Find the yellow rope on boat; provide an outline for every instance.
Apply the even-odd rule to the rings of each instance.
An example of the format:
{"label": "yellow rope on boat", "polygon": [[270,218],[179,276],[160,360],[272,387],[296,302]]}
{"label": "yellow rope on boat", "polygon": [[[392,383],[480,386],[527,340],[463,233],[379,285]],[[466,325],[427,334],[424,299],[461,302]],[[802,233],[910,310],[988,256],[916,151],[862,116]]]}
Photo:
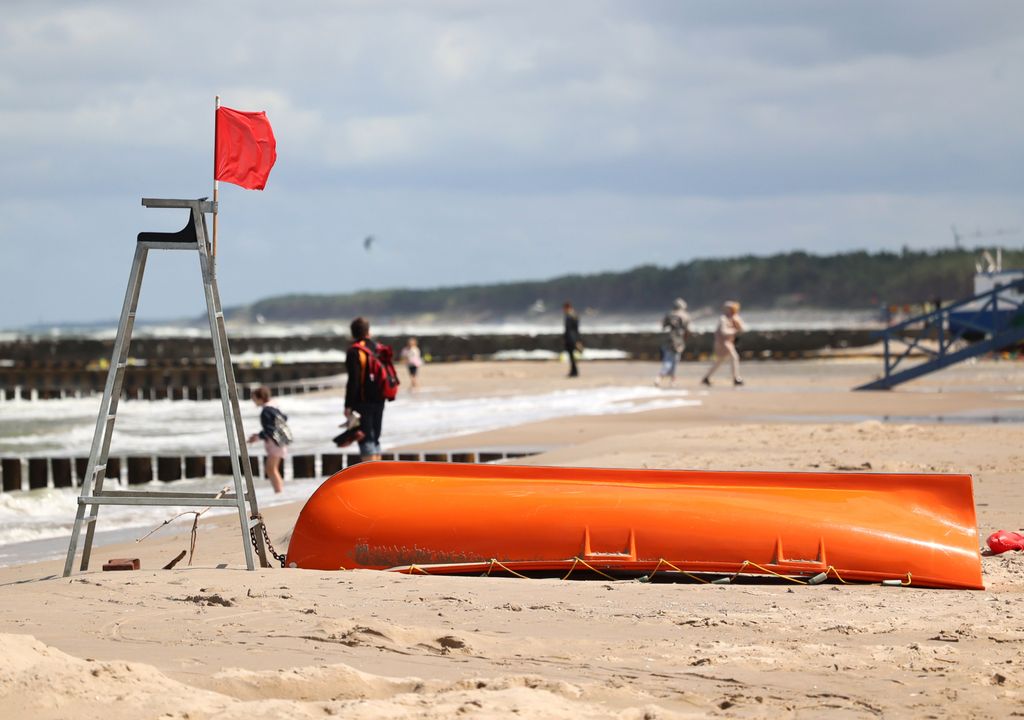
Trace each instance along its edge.
{"label": "yellow rope on boat", "polygon": [[825,571],[826,577],[831,572],[835,577],[838,580],[843,584],[850,584],[841,577],[837,571],[834,566],[830,565]]}
{"label": "yellow rope on boat", "polygon": [[[720,584],[724,581],[730,583],[740,576],[748,566],[758,569],[763,573],[801,585],[819,584],[823,575],[826,580],[830,575],[843,584],[849,584],[833,565],[829,565],[824,571],[809,581],[776,572],[753,561],[745,560],[736,572],[713,582],[678,567],[664,558],[660,558],[658,562],[649,574],[652,578],[664,566],[702,584]],[[582,566],[608,580],[615,582],[620,580],[600,570],[578,556],[573,559],[573,563],[561,580],[568,580],[578,567]],[[489,562],[485,576],[490,576],[495,566],[519,579],[534,579],[518,572],[493,557]],[[403,574],[413,574],[432,575],[427,568],[413,564],[402,570]],[[912,574],[908,572],[905,581],[901,579],[885,580],[883,584],[910,586],[912,582]],[[347,570],[343,566],[339,570]]]}
{"label": "yellow rope on boat", "polygon": [[778,573],[751,561],[744,561],[743,564],[733,577],[734,578],[738,576],[748,565],[757,568],[762,571],[769,574],[794,583],[796,584],[807,585],[807,582],[799,579]]}
{"label": "yellow rope on boat", "polygon": [[496,559],[491,558],[488,569],[485,575],[489,577],[495,564],[496,565],[507,572],[522,579],[532,579],[527,576],[517,572],[508,567]]}
{"label": "yellow rope on boat", "polygon": [[907,577],[905,582],[901,579],[897,579],[883,580],[881,584],[891,586],[910,586],[912,583],[912,575],[908,570]]}
{"label": "yellow rope on boat", "polygon": [[694,574],[681,569],[671,563],[663,558],[660,558],[658,563],[651,572],[652,577],[658,571],[662,564],[666,565],[672,569],[692,579],[704,584],[711,584],[709,581]]}
{"label": "yellow rope on boat", "polygon": [[577,556],[574,560],[573,564],[567,573],[562,579],[563,581],[568,579],[577,566],[578,565],[582,565],[586,568],[594,572],[611,581],[615,581],[617,579],[601,571],[589,564],[581,558]]}

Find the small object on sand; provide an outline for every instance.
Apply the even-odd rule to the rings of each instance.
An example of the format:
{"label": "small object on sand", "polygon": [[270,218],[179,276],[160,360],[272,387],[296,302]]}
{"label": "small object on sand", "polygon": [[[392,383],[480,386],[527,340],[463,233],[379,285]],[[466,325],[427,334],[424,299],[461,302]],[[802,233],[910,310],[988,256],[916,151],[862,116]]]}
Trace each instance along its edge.
{"label": "small object on sand", "polygon": [[986,543],[993,554],[999,554],[1011,550],[1024,550],[1024,536],[1020,533],[1000,530],[988,536]]}
{"label": "small object on sand", "polygon": [[179,554],[165,565],[162,569],[167,570],[172,569],[180,560],[184,558],[187,553],[187,550],[182,550]]}
{"label": "small object on sand", "polygon": [[137,558],[115,558],[110,560],[102,566],[102,571],[114,571],[137,570],[140,568],[140,560]]}

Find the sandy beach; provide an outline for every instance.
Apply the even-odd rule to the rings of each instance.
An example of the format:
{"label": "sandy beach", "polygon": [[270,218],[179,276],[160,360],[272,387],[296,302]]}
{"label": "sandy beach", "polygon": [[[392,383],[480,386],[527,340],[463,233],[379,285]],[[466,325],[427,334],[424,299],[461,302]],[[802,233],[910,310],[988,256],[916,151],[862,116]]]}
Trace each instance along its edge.
{"label": "sandy beach", "polygon": [[[550,718],[817,717],[1024,717],[1024,621],[1016,610],[1024,596],[1024,553],[982,558],[986,591],[956,591],[862,585],[689,584],[406,576],[370,571],[244,570],[236,517],[202,518],[192,567],[157,570],[190,544],[188,519],[143,541],[98,547],[91,571],[61,578],[63,560],[0,568],[0,718],[236,718],[345,716],[355,718],[540,717]],[[1024,362],[1004,360],[964,364],[888,392],[851,392],[880,372],[878,359],[745,363],[746,387],[697,385],[704,365],[685,364],[678,383],[698,404],[620,415],[573,416],[406,447],[415,448],[531,447],[546,450],[523,463],[560,466],[973,473],[979,536],[1024,526],[1023,444]],[[580,379],[566,380],[564,366],[554,362],[429,365],[423,372],[424,389],[441,397],[489,397],[652,382],[657,368],[651,363],[585,362]],[[300,505],[270,507],[265,514],[276,549],[284,551]],[[138,556],[143,569],[132,572],[100,572],[103,560]]]}

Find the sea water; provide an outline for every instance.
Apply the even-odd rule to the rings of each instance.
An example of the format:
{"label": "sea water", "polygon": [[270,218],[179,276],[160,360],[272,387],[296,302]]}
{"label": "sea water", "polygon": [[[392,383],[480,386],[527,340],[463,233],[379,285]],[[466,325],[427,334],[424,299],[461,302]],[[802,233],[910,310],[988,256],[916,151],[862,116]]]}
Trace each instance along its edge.
{"label": "sea water", "polygon": [[[480,321],[434,318],[427,320],[386,318],[373,324],[374,335],[385,337],[455,335],[557,335],[563,332],[563,318],[560,312],[487,321]],[[877,329],[883,326],[883,318],[877,309],[854,309],[775,308],[742,310],[742,316],[749,329],[763,331],[794,330],[828,330]],[[265,337],[338,336],[343,344],[350,336],[349,324],[330,321],[244,323],[228,319],[228,329],[230,337]],[[653,312],[645,315],[596,313],[582,311],[580,319],[582,333],[609,333],[660,332],[664,312]],[[79,337],[112,341],[116,333],[116,324],[109,323],[87,327],[73,326],[35,327],[28,331],[0,330],[0,341],[12,341],[28,335],[36,337]],[[176,337],[209,338],[209,326],[204,322],[157,322],[140,320],[134,328],[133,337]],[[694,332],[714,331],[720,312],[714,308],[691,308],[692,328]]]}
{"label": "sea water", "polygon": [[[637,386],[569,389],[541,394],[445,399],[434,396],[429,388],[401,396],[387,407],[382,440],[385,449],[567,416],[618,414],[701,404],[686,391]],[[111,456],[227,454],[226,433],[220,400],[206,401],[122,401],[111,443]],[[0,406],[0,457],[87,457],[92,440],[100,398],[90,398],[37,401],[9,401]],[[52,488],[0,494],[0,566],[61,555],[65,551],[77,505],[78,488]],[[295,437],[291,454],[338,452],[331,441],[343,419],[343,398],[339,394],[286,396],[274,401],[287,416]],[[111,506],[101,508],[98,541],[139,537],[180,511],[174,508]],[[275,496],[266,481],[257,480],[257,499],[261,506],[303,501],[320,485],[320,480],[296,480],[286,477],[285,491]],[[231,482],[229,475],[207,478],[153,483],[153,490],[215,492]],[[242,404],[243,423],[247,433],[259,431],[259,410],[252,403]],[[251,446],[253,454],[263,454],[261,443]],[[212,508],[206,515],[234,511]],[[191,514],[177,522],[184,527],[191,519]]]}

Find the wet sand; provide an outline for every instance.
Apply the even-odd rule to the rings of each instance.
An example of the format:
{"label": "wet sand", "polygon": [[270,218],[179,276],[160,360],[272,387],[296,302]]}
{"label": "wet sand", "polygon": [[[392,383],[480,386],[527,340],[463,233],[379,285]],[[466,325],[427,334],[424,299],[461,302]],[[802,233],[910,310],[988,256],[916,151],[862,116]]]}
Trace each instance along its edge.
{"label": "wet sand", "polygon": [[[193,567],[155,570],[189,545],[186,520],[144,542],[97,548],[92,571],[61,579],[62,561],[0,569],[0,717],[323,717],[706,717],[1006,717],[1024,712],[1024,622],[1015,611],[1024,596],[1024,557],[1021,553],[983,558],[986,591],[968,592],[873,586],[695,585],[403,576],[367,571],[333,573],[274,569],[244,571],[236,518],[218,517],[201,520]],[[985,362],[957,367],[892,392],[854,393],[849,388],[873,378],[881,363],[859,360],[745,364],[746,387],[734,388],[721,381],[705,393],[697,383],[703,368],[686,364],[681,384],[702,404],[626,415],[559,419],[428,444],[432,447],[536,446],[550,449],[525,463],[611,467],[972,472],[980,534],[1024,526],[1024,424],[1017,422],[1024,407],[1024,362]],[[581,378],[569,381],[558,363],[471,363],[426,367],[423,395],[482,397],[505,393],[533,394],[569,387],[651,383],[657,366],[641,363],[584,363]],[[282,506],[265,512],[275,545],[283,551],[299,506]],[[101,561],[118,555],[142,558],[141,571],[103,574]]]}

